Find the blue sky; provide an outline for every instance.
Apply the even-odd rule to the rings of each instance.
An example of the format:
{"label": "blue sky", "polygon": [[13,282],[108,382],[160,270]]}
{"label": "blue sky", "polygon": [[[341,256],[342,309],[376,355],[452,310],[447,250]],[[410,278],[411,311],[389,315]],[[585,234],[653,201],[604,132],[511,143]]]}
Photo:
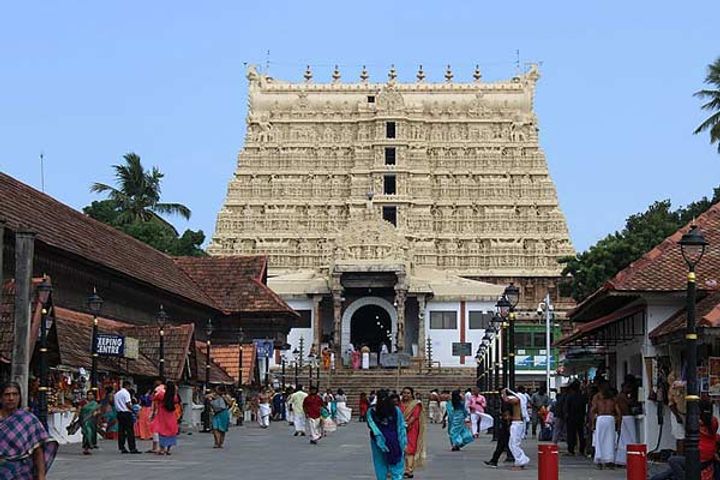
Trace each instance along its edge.
{"label": "blue sky", "polygon": [[468,81],[477,62],[489,81],[512,76],[517,49],[523,62],[542,62],[536,105],[540,120],[541,139],[576,249],[583,249],[623,225],[624,218],[658,199],[670,198],[677,206],[709,194],[720,182],[720,158],[706,137],[691,134],[704,115],[692,93],[702,87],[706,66],[720,55],[719,1],[676,2],[662,1],[545,2],[393,1],[356,2],[271,1],[163,2],[7,2],[0,17],[0,170],[40,188],[39,154],[44,151],[46,192],[79,209],[97,197],[88,191],[92,181],[112,182],[111,164],[118,163],[125,152],[136,151],[148,166],[158,165],[165,174],[164,200],[185,202],[194,211],[190,222],[174,220],[178,228],[202,228],[210,237],[244,137],[246,90],[244,62],[264,64],[270,50],[270,73],[277,78],[300,80],[306,63],[313,64],[316,80],[328,80],[334,63],[340,65],[345,79],[356,78],[363,63],[374,78],[385,78],[390,64],[396,64],[401,80],[412,81],[419,62],[423,64],[430,80],[441,80],[445,64],[452,64],[456,81]]}

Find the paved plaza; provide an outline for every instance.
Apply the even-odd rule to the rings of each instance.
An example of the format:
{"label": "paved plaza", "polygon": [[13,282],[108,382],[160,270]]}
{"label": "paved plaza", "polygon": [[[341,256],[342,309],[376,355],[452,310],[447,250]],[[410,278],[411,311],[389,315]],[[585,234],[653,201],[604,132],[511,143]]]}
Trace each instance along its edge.
{"label": "paved plaza", "polygon": [[[116,442],[101,441],[101,449],[90,456],[83,456],[79,445],[67,445],[62,447],[49,476],[51,480],[72,480],[82,478],[122,479],[135,478],[210,479],[260,478],[269,479],[373,479],[366,425],[354,421],[350,426],[344,427],[321,441],[318,446],[311,446],[306,438],[294,438],[285,423],[274,423],[268,430],[262,430],[256,424],[230,429],[224,450],[212,449],[212,435],[202,433],[182,434],[179,445],[170,458],[151,455],[122,455],[118,453]],[[529,469],[517,473],[507,468],[489,469],[481,462],[489,458],[494,446],[487,435],[459,452],[450,452],[446,432],[438,425],[428,425],[428,465],[416,473],[416,479],[459,479],[496,478],[500,475],[519,480],[537,479],[537,447],[534,441],[526,441],[526,451],[533,461]],[[626,470],[598,471],[587,459],[561,457],[561,480],[580,479],[586,480],[625,479]],[[143,451],[149,449],[149,442],[139,442]]]}

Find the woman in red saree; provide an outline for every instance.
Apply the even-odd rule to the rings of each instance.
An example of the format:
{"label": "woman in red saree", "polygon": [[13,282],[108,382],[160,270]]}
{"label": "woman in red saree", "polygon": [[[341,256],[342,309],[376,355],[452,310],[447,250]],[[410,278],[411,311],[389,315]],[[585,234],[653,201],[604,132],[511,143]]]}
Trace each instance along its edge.
{"label": "woman in red saree", "polygon": [[414,390],[410,387],[405,387],[402,392],[401,410],[402,410],[405,420],[407,432],[407,446],[405,450],[405,478],[413,478],[415,468],[422,466],[425,453],[424,449],[425,417],[422,402],[414,398]]}
{"label": "woman in red saree", "polygon": [[370,406],[370,402],[368,400],[366,392],[361,392],[359,398],[359,422],[366,422],[366,416]]}

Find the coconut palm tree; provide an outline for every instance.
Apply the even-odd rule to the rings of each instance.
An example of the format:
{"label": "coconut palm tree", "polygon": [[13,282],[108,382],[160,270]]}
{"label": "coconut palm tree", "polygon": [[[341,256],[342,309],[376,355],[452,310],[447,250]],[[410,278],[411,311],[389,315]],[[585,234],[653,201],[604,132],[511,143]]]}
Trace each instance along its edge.
{"label": "coconut palm tree", "polygon": [[705,79],[705,83],[710,85],[711,89],[705,89],[698,91],[693,95],[707,101],[701,108],[711,112],[710,116],[698,126],[694,132],[696,134],[709,130],[711,143],[718,143],[718,151],[720,154],[720,57],[713,63],[708,66],[708,71]]}
{"label": "coconut palm tree", "polygon": [[91,192],[101,193],[108,192],[108,197],[115,205],[119,212],[118,220],[124,224],[151,222],[157,222],[175,229],[159,215],[179,215],[188,220],[191,215],[190,209],[182,204],[160,202],[161,189],[160,182],[164,176],[156,166],[147,172],[142,165],[140,157],[134,153],[128,153],[123,156],[125,163],[120,165],[113,165],[117,188],[103,183],[95,183],[90,187]]}

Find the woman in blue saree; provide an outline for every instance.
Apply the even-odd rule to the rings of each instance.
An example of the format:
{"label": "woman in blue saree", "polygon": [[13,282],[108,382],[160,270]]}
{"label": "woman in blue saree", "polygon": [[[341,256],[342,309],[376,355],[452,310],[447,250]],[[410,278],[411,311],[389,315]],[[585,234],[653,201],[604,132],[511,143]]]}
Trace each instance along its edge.
{"label": "woman in blue saree", "polygon": [[13,381],[0,386],[0,480],[44,480],[56,454],[58,445],[56,441],[50,439],[42,423],[31,413],[20,408],[21,402],[21,393],[20,386]]}
{"label": "woman in blue saree", "polygon": [[388,476],[392,480],[402,480],[405,467],[404,452],[407,446],[407,440],[404,416],[401,411],[394,403],[387,390],[382,390],[378,392],[376,405],[370,408],[367,414],[367,423],[370,430],[372,459],[377,480],[386,480]]}
{"label": "woman in blue saree", "polygon": [[451,395],[451,401],[447,403],[446,412],[443,421],[443,428],[447,425],[449,438],[451,443],[452,451],[458,451],[466,445],[472,442],[474,438],[469,428],[467,427],[466,422],[469,417],[469,413],[466,408],[460,390],[454,390]]}

